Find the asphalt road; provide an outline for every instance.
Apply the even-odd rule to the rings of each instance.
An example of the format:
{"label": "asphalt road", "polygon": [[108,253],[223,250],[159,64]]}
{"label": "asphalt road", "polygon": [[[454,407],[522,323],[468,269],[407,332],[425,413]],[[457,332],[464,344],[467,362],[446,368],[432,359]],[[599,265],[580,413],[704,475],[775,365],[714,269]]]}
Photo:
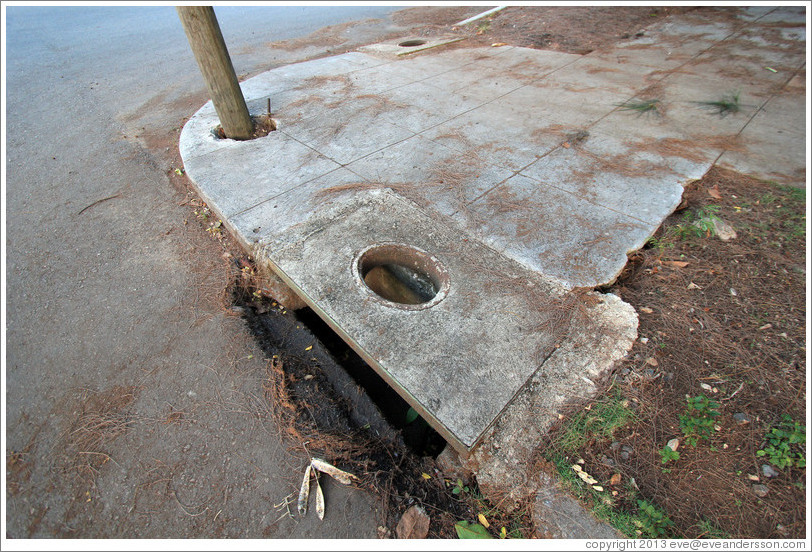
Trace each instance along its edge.
{"label": "asphalt road", "polygon": [[[327,486],[327,518],[290,518],[281,504],[297,490],[306,460],[305,451],[287,451],[269,420],[261,389],[267,363],[238,318],[228,315],[218,298],[227,281],[221,248],[200,228],[183,222],[191,216],[185,193],[171,181],[178,126],[206,100],[204,86],[173,7],[6,7],[6,200],[6,448],[8,487],[3,537],[156,538],[224,537],[239,538],[374,538],[377,525],[374,499],[359,491]],[[273,50],[267,43],[302,36],[325,26],[371,18],[378,20],[347,28],[355,40],[369,41],[392,31],[391,7],[223,8],[215,9],[238,74],[246,75],[323,52],[318,44],[299,50]],[[93,474],[77,472],[85,453],[96,454]],[[126,424],[94,433],[87,431],[92,420]],[[100,447],[86,441],[94,435],[104,439]]]}

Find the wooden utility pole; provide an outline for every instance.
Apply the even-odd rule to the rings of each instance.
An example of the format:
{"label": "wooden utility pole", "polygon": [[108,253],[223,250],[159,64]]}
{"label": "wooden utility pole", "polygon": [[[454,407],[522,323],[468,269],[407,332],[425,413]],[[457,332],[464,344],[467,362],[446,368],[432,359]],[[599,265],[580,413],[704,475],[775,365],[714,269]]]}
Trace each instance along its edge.
{"label": "wooden utility pole", "polygon": [[225,134],[229,138],[240,140],[251,139],[253,132],[253,125],[218,23],[213,8],[209,6],[189,6],[176,8],[188,40],[205,81]]}

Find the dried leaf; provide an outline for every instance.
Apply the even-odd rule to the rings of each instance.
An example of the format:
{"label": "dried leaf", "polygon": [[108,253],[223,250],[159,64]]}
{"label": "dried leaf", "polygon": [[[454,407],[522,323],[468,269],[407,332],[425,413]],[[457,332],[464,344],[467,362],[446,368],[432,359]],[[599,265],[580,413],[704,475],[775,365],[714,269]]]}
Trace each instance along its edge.
{"label": "dried leaf", "polygon": [[420,506],[411,506],[403,515],[398,523],[395,533],[398,539],[425,539],[428,534],[431,519]]}
{"label": "dried leaf", "polygon": [[659,365],[658,361],[654,358],[652,357],[650,357],[646,359],[646,364],[651,366],[656,367]]}
{"label": "dried leaf", "polygon": [[305,347],[305,351],[309,351],[312,350],[313,346],[311,345],[310,347],[309,345],[306,349]]}
{"label": "dried leaf", "polygon": [[320,459],[314,458],[311,463],[312,467],[320,472],[326,473],[344,485],[350,485],[353,480],[357,480],[358,478],[352,474],[339,469],[328,463]]}
{"label": "dried leaf", "polygon": [[571,467],[574,471],[578,472],[582,472],[582,470],[581,466],[577,464],[573,464]]}
{"label": "dried leaf", "polygon": [[691,290],[696,289],[702,289],[701,287],[692,282],[691,281],[687,287],[687,289]]}
{"label": "dried leaf", "polygon": [[311,466],[309,463],[305,470],[303,482],[301,486],[297,505],[299,513],[304,516],[306,514],[309,495],[311,471]]}
{"label": "dried leaf", "polygon": [[705,390],[708,391],[712,391],[712,387],[709,384],[705,383],[700,383],[700,387]]}
{"label": "dried leaf", "polygon": [[324,520],[325,510],[325,501],[323,492],[319,482],[319,476],[317,472],[315,478],[317,487],[316,504],[316,511],[318,516],[320,520]]}
{"label": "dried leaf", "polygon": [[420,475],[424,478],[423,479],[427,480],[431,479],[431,475],[428,474],[424,472]]}
{"label": "dried leaf", "polygon": [[719,190],[718,185],[714,185],[714,186],[708,189],[708,193],[712,198],[717,199],[722,199],[722,196]]}
{"label": "dried leaf", "polygon": [[586,483],[590,485],[593,485],[597,483],[597,479],[596,481],[592,476],[585,472],[581,471],[582,472],[577,472],[579,477]]}
{"label": "dried leaf", "polygon": [[670,448],[673,451],[677,451],[678,447],[679,447],[680,443],[679,439],[675,438],[672,439],[668,441],[666,446]]}
{"label": "dried leaf", "polygon": [[617,485],[621,482],[622,477],[620,473],[616,473],[611,476],[610,481],[610,485],[616,486]]}
{"label": "dried leaf", "polygon": [[651,314],[654,312],[653,309],[646,307],[641,307],[639,308],[640,312],[647,314]]}
{"label": "dried leaf", "polygon": [[481,524],[482,525],[487,529],[490,525],[485,516],[481,513],[478,514],[478,519]]}
{"label": "dried leaf", "polygon": [[604,487],[597,485],[593,485],[592,489],[598,492],[602,492],[604,491]]}
{"label": "dried leaf", "polygon": [[498,47],[505,46],[509,45],[507,43],[499,42],[495,43],[494,43],[490,46],[494,47]]}
{"label": "dried leaf", "polygon": [[676,268],[685,268],[689,263],[685,261],[667,261],[663,263]]}

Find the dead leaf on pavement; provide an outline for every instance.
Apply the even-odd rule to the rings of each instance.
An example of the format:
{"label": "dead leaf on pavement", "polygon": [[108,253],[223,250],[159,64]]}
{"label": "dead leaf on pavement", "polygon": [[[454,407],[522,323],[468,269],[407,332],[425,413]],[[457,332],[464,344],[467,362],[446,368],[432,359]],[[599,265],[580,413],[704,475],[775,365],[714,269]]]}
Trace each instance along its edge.
{"label": "dead leaf on pavement", "polygon": [[322,489],[320,485],[318,472],[316,472],[315,477],[317,487],[316,504],[316,511],[318,516],[320,520],[324,520],[325,510],[325,501]]}
{"label": "dead leaf on pavement", "polygon": [[307,505],[309,497],[309,493],[311,472],[311,466],[309,463],[306,469],[303,481],[301,486],[297,504],[298,510],[301,515],[305,515],[307,510]]}
{"label": "dead leaf on pavement", "polygon": [[357,479],[358,478],[354,475],[339,469],[328,463],[322,460],[314,458],[311,463],[312,467],[320,472],[325,473],[345,485],[350,485],[353,479]]}

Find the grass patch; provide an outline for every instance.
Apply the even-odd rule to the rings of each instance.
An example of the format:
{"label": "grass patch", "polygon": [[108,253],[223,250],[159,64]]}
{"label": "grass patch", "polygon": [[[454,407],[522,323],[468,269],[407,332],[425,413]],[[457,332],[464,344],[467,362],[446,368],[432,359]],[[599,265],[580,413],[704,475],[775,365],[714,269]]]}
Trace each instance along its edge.
{"label": "grass patch", "polygon": [[576,451],[592,440],[600,440],[611,439],[617,430],[626,426],[634,419],[635,415],[631,409],[628,399],[624,398],[620,390],[616,389],[603,401],[588,406],[569,420],[557,441],[557,448],[566,453],[571,453]]}
{"label": "grass patch", "polygon": [[659,99],[649,99],[647,100],[630,100],[620,104],[616,104],[622,111],[633,111],[638,113],[638,116],[645,114],[652,114],[661,115],[661,103]]}
{"label": "grass patch", "polygon": [[701,107],[713,111],[722,118],[732,113],[738,113],[741,109],[742,105],[740,102],[740,94],[738,91],[729,93],[717,100],[694,102]]}

